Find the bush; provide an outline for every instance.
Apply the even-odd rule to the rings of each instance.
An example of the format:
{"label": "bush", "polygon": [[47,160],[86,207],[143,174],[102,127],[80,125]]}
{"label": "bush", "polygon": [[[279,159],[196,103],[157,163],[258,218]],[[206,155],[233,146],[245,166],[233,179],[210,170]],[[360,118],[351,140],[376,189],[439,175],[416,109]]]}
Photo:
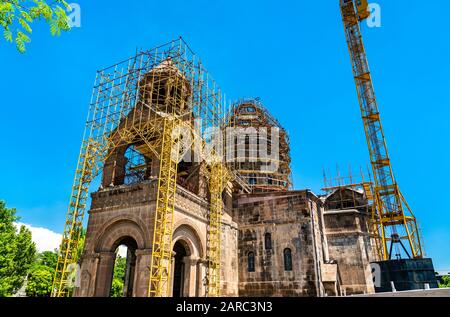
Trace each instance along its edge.
{"label": "bush", "polygon": [[441,288],[450,288],[450,276],[443,276],[442,280],[442,284],[441,282],[439,286]]}
{"label": "bush", "polygon": [[30,271],[28,276],[28,280],[26,288],[26,292],[27,296],[36,297],[48,297],[51,295],[52,287],[53,276],[54,270],[46,266],[42,265],[35,265]]}

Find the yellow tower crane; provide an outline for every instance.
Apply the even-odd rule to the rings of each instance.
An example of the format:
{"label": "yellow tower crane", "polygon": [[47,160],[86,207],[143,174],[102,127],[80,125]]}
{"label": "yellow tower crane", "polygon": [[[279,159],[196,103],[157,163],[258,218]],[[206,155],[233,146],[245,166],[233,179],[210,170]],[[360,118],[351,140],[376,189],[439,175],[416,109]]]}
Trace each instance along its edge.
{"label": "yellow tower crane", "polygon": [[[395,244],[399,257],[401,252],[400,245],[409,258],[420,258],[424,256],[423,248],[416,219],[402,194],[394,177],[383,130],[376,98],[361,33],[360,23],[370,17],[367,0],[340,0],[340,7],[348,46],[361,110],[374,178],[374,193],[377,212],[373,214],[372,223],[374,230],[378,235],[381,242],[381,247],[378,255],[381,260],[388,260],[392,258],[392,249]],[[388,252],[388,242],[391,246]]]}

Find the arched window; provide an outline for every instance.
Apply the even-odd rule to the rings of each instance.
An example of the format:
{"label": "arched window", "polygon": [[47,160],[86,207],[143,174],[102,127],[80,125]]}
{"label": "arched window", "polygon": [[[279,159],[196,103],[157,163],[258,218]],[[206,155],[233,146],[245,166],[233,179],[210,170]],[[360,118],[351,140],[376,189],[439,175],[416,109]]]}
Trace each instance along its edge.
{"label": "arched window", "polygon": [[248,255],[248,272],[255,272],[255,257],[254,252],[249,252]]}
{"label": "arched window", "polygon": [[284,255],[284,265],[285,271],[292,271],[292,256],[291,249],[287,248],[285,248],[283,253]]}
{"label": "arched window", "polygon": [[138,151],[134,145],[132,145],[126,150],[125,155],[125,175],[124,184],[128,184],[126,185],[142,182],[145,178],[147,170],[147,163],[144,155]]}
{"label": "arched window", "polygon": [[265,244],[265,248],[266,250],[270,250],[272,249],[272,245],[271,234],[269,233],[265,233],[265,240],[264,238]]}

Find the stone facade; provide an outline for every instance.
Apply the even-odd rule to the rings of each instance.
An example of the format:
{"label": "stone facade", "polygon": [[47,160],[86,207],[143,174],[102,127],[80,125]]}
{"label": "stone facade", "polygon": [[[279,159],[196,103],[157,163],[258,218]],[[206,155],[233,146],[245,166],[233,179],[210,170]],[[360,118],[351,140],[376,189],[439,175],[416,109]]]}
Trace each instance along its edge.
{"label": "stone facade", "polygon": [[[373,258],[367,224],[369,217],[367,210],[367,203],[361,193],[355,192],[362,207],[351,206],[329,209],[336,197],[332,195],[320,198],[308,190],[251,194],[241,194],[235,199],[234,217],[239,226],[239,295],[244,296],[333,296],[345,294],[374,293],[370,264]],[[292,268],[286,268],[285,264],[284,251],[287,247],[292,253]],[[271,241],[269,247],[266,246],[266,234],[270,234]],[[254,262],[254,268],[249,266],[249,262]]]}
{"label": "stone facade", "polygon": [[[225,185],[223,196],[223,208],[221,244],[221,295],[226,296],[334,296],[343,293],[373,293],[370,268],[370,241],[366,225],[368,216],[363,195],[344,190],[320,198],[309,190],[291,190],[290,146],[287,133],[258,100],[247,101],[234,105],[224,126],[234,131],[222,146],[230,150],[227,154],[227,165],[235,177]],[[167,58],[141,77],[133,109],[128,109],[107,136],[108,143],[104,152],[101,186],[92,196],[84,250],[81,261],[81,284],[75,291],[75,296],[94,296],[105,297],[110,295],[117,249],[121,246],[127,246],[127,253],[123,295],[141,297],[148,295],[160,162],[158,153],[167,153],[161,145],[167,122],[174,122],[172,118],[190,131],[195,129],[194,101],[204,103],[198,90],[204,88],[193,86],[188,73],[181,72],[175,59]],[[196,161],[182,160],[176,165],[177,171],[172,244],[172,261],[169,285],[172,296],[205,296],[207,263],[206,259],[210,201],[206,159]],[[357,196],[358,204],[335,205],[336,194]],[[161,175],[172,175],[175,164],[171,162]],[[195,157],[192,145],[181,156]],[[171,179],[167,192],[173,193],[174,183]],[[238,155],[229,161],[228,153]],[[185,140],[181,134],[177,141]]]}
{"label": "stone facade", "polygon": [[[308,191],[287,191],[283,192],[241,195],[237,198],[234,216],[239,225],[239,240],[238,244],[239,268],[239,295],[244,296],[319,296],[323,294],[320,284],[320,267],[324,260],[321,232],[323,232],[316,203],[318,199],[315,195]],[[254,268],[249,266],[250,257],[254,257]],[[285,252],[290,252],[291,262],[289,264],[289,257]]]}
{"label": "stone facade", "polygon": [[[81,286],[76,295],[81,296],[109,296],[111,286],[116,250],[119,245],[126,245],[133,255],[130,265],[130,281],[125,287],[131,285],[129,296],[147,296],[153,232],[154,213],[156,206],[156,197],[157,181],[149,181],[144,183],[129,185],[123,185],[106,189],[93,193],[82,263],[81,268]],[[206,254],[207,222],[208,205],[206,201],[178,185],[174,218],[174,225],[173,244],[180,242],[184,247],[186,254],[183,260],[183,288],[179,296],[205,296],[204,280],[206,272]],[[223,288],[222,293],[226,296],[237,295],[237,272],[235,263],[237,251],[237,224],[233,222],[231,217],[224,214],[223,223],[224,232],[222,238],[224,254],[222,260],[223,276]]]}
{"label": "stone facade", "polygon": [[[233,206],[225,205],[222,227],[222,296],[334,296],[344,294],[374,293],[370,267],[371,251],[367,227],[368,214],[359,208],[329,209],[332,196],[320,198],[308,190],[263,193],[235,193],[231,196],[224,195],[225,201],[231,201]],[[151,180],[142,183],[110,187],[93,193],[84,254],[81,269],[81,287],[76,291],[76,296],[109,296],[116,249],[121,244],[127,245],[129,251],[127,275],[125,283],[125,296],[147,296],[157,182]],[[176,201],[173,242],[174,246],[183,247],[181,258],[183,268],[181,284],[176,287],[174,296],[205,296],[207,222],[208,206],[207,200],[178,185]],[[177,267],[174,260],[172,268]]]}
{"label": "stone facade", "polygon": [[[374,293],[370,264],[373,258],[367,223],[369,219],[367,203],[362,193],[344,188],[324,197],[319,197],[308,190],[242,193],[236,183],[229,183],[223,195],[224,211],[222,219],[221,294],[225,296],[335,296],[343,294]],[[102,184],[99,190],[93,193],[84,251],[81,266],[81,285],[75,292],[75,296],[109,296],[118,245],[127,245],[128,251],[124,291],[124,296],[147,296],[149,280],[154,217],[156,207],[158,163],[154,158],[149,164],[145,179],[136,183],[125,183],[124,163],[105,165]],[[205,296],[206,257],[209,204],[205,178],[202,172],[202,166],[182,166],[177,188],[173,235],[172,296]],[[350,194],[353,199],[343,199]],[[119,149],[123,156],[125,151]],[[121,171],[113,171],[120,167]]]}
{"label": "stone facade", "polygon": [[[324,217],[329,254],[339,265],[340,275],[344,294],[361,294],[372,293],[375,291],[372,279],[372,274],[370,266],[370,262],[375,260],[374,251],[371,244],[368,228],[368,222],[370,219],[367,203],[364,199],[363,194],[347,188],[343,188],[335,192],[325,199]],[[343,206],[334,204],[341,201],[347,202]]]}
{"label": "stone facade", "polygon": [[[221,295],[226,296],[334,296],[346,293],[373,293],[370,266],[370,241],[367,231],[367,212],[357,206],[367,204],[360,193],[358,197],[359,205],[333,206],[335,196],[319,197],[308,190],[289,190],[289,150],[287,134],[282,134],[282,163],[276,173],[282,176],[279,183],[275,184],[274,175],[261,175],[260,181],[264,183],[253,182],[253,186],[245,186],[245,178],[227,183],[223,195],[221,271]],[[119,138],[120,133],[114,134],[113,140],[103,167],[101,187],[92,196],[84,251],[81,261],[81,286],[75,290],[75,296],[109,296],[118,246],[127,246],[127,256],[123,295],[141,297],[148,295],[154,224],[160,162],[144,141],[136,137],[126,142]],[[209,205],[209,190],[205,163],[193,163],[182,161],[178,164],[173,230],[172,279],[169,283],[172,296],[205,296],[207,263],[206,259]],[[168,99],[174,84],[164,78],[162,82],[168,85],[163,91]],[[189,86],[182,77],[178,90],[186,94],[189,90]],[[178,114],[185,106],[183,97],[179,104],[170,104]],[[150,92],[143,88],[140,92],[140,101],[145,100],[154,87],[150,86]],[[150,111],[139,101],[135,111],[144,113]],[[120,124],[127,125],[139,124],[132,117]],[[252,113],[268,116],[267,112],[253,109]],[[158,77],[173,69],[161,68]],[[156,106],[163,105],[163,100],[156,99]],[[272,121],[279,127],[275,119],[264,122],[265,126]],[[168,64],[163,67],[174,67]]]}

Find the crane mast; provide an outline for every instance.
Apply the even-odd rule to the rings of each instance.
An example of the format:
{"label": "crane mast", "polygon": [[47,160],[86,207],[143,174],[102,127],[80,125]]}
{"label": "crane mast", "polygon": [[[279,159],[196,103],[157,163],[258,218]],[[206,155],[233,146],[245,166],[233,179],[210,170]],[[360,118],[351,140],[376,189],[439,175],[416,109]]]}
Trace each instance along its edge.
{"label": "crane mast", "polygon": [[380,241],[381,247],[378,252],[379,260],[388,260],[392,258],[392,249],[394,245],[397,250],[397,256],[400,257],[400,247],[409,258],[423,258],[423,248],[416,219],[409,206],[400,191],[394,176],[382,126],[376,97],[361,33],[360,22],[366,20],[370,15],[367,0],[340,0],[340,7],[345,30],[346,38],[350,54],[352,66],[366,137],[374,179],[374,188],[376,211],[372,217],[371,227],[376,236]]}

